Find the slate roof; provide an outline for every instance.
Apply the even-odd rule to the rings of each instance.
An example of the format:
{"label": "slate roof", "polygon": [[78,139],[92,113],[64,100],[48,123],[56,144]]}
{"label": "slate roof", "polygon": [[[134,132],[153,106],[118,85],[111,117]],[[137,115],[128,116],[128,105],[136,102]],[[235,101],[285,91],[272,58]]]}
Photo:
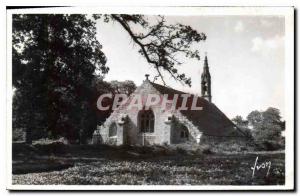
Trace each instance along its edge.
{"label": "slate roof", "polygon": [[[191,110],[190,108],[187,110],[180,110],[180,113],[186,117],[190,121],[200,130],[203,131],[203,134],[213,136],[244,137],[246,136],[245,133],[235,126],[235,125],[216,105],[212,103],[201,97],[197,97],[197,106],[200,106],[204,109],[200,110]],[[190,94],[180,91],[164,86],[154,83],[150,82],[154,88],[162,94],[168,94],[171,98],[175,94]],[[186,105],[191,105],[192,99],[195,95],[191,94],[191,99],[188,99],[188,104]],[[182,100],[178,99],[178,105],[181,105]]]}

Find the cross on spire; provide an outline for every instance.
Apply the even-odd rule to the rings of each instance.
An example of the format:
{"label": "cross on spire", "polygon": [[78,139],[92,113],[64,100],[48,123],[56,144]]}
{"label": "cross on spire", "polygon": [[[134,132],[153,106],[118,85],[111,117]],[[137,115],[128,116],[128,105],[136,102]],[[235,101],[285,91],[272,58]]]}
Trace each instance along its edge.
{"label": "cross on spire", "polygon": [[207,52],[205,52],[204,66],[207,66],[208,68],[208,61],[207,56]]}
{"label": "cross on spire", "polygon": [[149,77],[150,75],[149,74],[145,74],[146,80],[149,81]]}

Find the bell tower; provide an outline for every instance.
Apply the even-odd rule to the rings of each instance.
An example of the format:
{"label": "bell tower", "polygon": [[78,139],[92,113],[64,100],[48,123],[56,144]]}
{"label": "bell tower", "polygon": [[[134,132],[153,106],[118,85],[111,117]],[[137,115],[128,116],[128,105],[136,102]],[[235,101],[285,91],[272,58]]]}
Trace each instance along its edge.
{"label": "bell tower", "polygon": [[203,72],[201,76],[201,96],[210,102],[211,102],[212,97],[211,94],[211,78],[209,70],[207,55],[207,52],[205,55],[204,63]]}

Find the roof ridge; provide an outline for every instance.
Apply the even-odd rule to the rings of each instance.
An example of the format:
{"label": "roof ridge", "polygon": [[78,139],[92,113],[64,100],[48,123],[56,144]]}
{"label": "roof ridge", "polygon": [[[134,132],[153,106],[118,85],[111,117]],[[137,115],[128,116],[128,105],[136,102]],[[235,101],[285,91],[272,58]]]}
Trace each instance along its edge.
{"label": "roof ridge", "polygon": [[153,85],[157,85],[157,86],[171,90],[182,93],[183,94],[188,94],[196,96],[194,95],[196,94],[189,93],[175,89],[171,87],[167,86],[166,86],[152,82],[149,82]]}

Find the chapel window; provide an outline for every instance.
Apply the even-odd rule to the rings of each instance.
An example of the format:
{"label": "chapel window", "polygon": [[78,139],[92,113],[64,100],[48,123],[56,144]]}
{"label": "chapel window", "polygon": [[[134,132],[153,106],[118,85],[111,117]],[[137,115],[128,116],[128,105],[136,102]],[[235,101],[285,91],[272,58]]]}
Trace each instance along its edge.
{"label": "chapel window", "polygon": [[181,128],[180,135],[181,138],[184,139],[188,139],[189,137],[189,132],[187,127],[183,125]]}
{"label": "chapel window", "polygon": [[147,133],[153,133],[154,131],[154,125],[155,121],[153,111],[151,110],[143,110],[139,112],[139,128],[140,132]]}

